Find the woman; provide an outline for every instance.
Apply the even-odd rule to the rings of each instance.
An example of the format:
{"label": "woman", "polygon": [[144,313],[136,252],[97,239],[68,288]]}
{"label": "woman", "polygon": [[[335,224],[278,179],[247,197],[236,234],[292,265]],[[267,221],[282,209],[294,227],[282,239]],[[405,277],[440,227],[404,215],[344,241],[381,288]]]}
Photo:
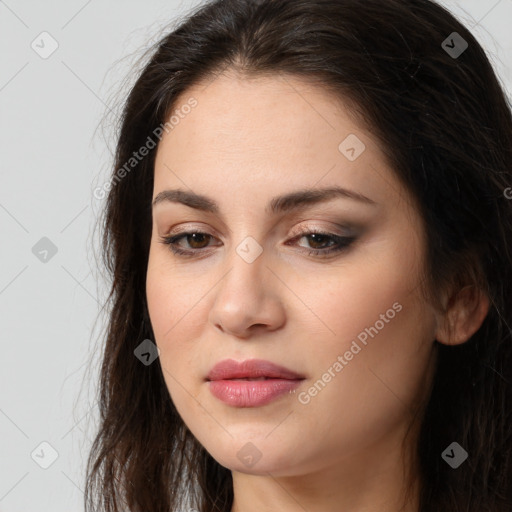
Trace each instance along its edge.
{"label": "woman", "polygon": [[475,38],[446,10],[430,0],[230,0],[205,3],[159,43],[129,95],[124,108],[114,169],[105,206],[104,256],[112,276],[111,313],[101,374],[101,424],[89,458],[86,493],[86,510],[177,511],[191,507],[202,512],[302,511],[511,512],[512,500],[511,246],[512,122],[509,104],[488,60]]}

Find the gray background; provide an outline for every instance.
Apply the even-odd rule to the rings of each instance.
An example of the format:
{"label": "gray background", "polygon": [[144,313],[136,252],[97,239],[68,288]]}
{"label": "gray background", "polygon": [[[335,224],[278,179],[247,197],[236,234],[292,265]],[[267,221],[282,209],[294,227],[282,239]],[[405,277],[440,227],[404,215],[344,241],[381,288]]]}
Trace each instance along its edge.
{"label": "gray background", "polygon": [[[133,73],[122,87],[121,83],[149,43],[155,41],[169,23],[174,26],[197,1],[152,0],[151,4],[139,1],[53,0],[45,2],[10,0],[0,2],[0,133],[1,155],[0,222],[2,241],[0,276],[1,347],[0,366],[0,512],[61,511],[82,510],[84,468],[97,417],[94,401],[97,371],[101,355],[97,339],[104,329],[105,316],[98,313],[106,290],[96,264],[97,234],[93,229],[104,200],[94,198],[92,190],[106,182],[115,135],[106,112],[118,105],[134,77]],[[446,0],[442,2],[466,24],[485,47],[507,91],[512,91],[512,0]],[[45,253],[47,241],[39,241],[45,236],[58,251]],[[47,58],[42,58],[54,43],[59,48]],[[39,36],[45,30],[51,36]]]}

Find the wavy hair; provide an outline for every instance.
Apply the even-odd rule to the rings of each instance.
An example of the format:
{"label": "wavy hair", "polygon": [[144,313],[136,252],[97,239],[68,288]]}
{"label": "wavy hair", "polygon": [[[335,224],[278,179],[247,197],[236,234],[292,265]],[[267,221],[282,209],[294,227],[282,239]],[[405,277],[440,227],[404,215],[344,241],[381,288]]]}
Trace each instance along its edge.
{"label": "wavy hair", "polygon": [[[428,0],[212,0],[195,7],[181,23],[151,48],[151,55],[127,96],[119,124],[114,166],[101,220],[103,262],[111,280],[98,398],[100,423],[88,457],[85,496],[86,511],[174,512],[182,509],[185,495],[199,512],[230,512],[233,501],[232,473],[213,459],[187,428],[173,404],[164,381],[159,359],[145,367],[134,355],[135,348],[145,339],[154,339],[147,308],[145,286],[152,225],[151,212],[155,149],[119,177],[119,171],[168,119],[179,96],[189,87],[230,68],[248,76],[285,74],[307,80],[336,93],[341,100],[350,103],[375,136],[395,172],[419,207],[428,240],[424,295],[440,309],[439,292],[449,286],[476,286],[488,295],[491,306],[482,326],[466,343],[451,347],[435,341],[438,353],[434,379],[422,420],[417,452],[421,479],[419,512],[510,512],[512,508],[512,221],[512,120],[510,103],[483,49],[470,32],[445,8]],[[454,440],[468,451],[470,457],[455,471],[440,456]],[[469,46],[457,57],[442,43],[456,31]]]}

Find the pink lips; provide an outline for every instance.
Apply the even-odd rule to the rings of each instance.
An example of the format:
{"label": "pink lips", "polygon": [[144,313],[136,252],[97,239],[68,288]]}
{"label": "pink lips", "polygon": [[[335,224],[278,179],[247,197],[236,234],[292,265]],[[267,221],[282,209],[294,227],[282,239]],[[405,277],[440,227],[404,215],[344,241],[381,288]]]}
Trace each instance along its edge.
{"label": "pink lips", "polygon": [[[215,365],[208,374],[209,388],[213,395],[228,405],[240,407],[255,407],[267,404],[282,394],[293,390],[304,380],[304,376],[269,361],[254,359],[238,362],[232,359],[226,359]],[[262,379],[260,380],[248,380],[250,379]]]}

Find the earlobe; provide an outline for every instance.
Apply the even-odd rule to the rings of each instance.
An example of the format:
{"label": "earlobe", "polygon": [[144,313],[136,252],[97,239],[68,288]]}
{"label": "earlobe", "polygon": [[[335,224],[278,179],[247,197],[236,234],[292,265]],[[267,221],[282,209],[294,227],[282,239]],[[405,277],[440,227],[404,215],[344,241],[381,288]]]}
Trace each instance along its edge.
{"label": "earlobe", "polygon": [[461,289],[456,295],[451,297],[446,311],[438,323],[439,326],[436,332],[436,340],[441,343],[448,345],[455,345],[465,343],[481,326],[489,310],[489,298],[484,292],[472,284]]}

